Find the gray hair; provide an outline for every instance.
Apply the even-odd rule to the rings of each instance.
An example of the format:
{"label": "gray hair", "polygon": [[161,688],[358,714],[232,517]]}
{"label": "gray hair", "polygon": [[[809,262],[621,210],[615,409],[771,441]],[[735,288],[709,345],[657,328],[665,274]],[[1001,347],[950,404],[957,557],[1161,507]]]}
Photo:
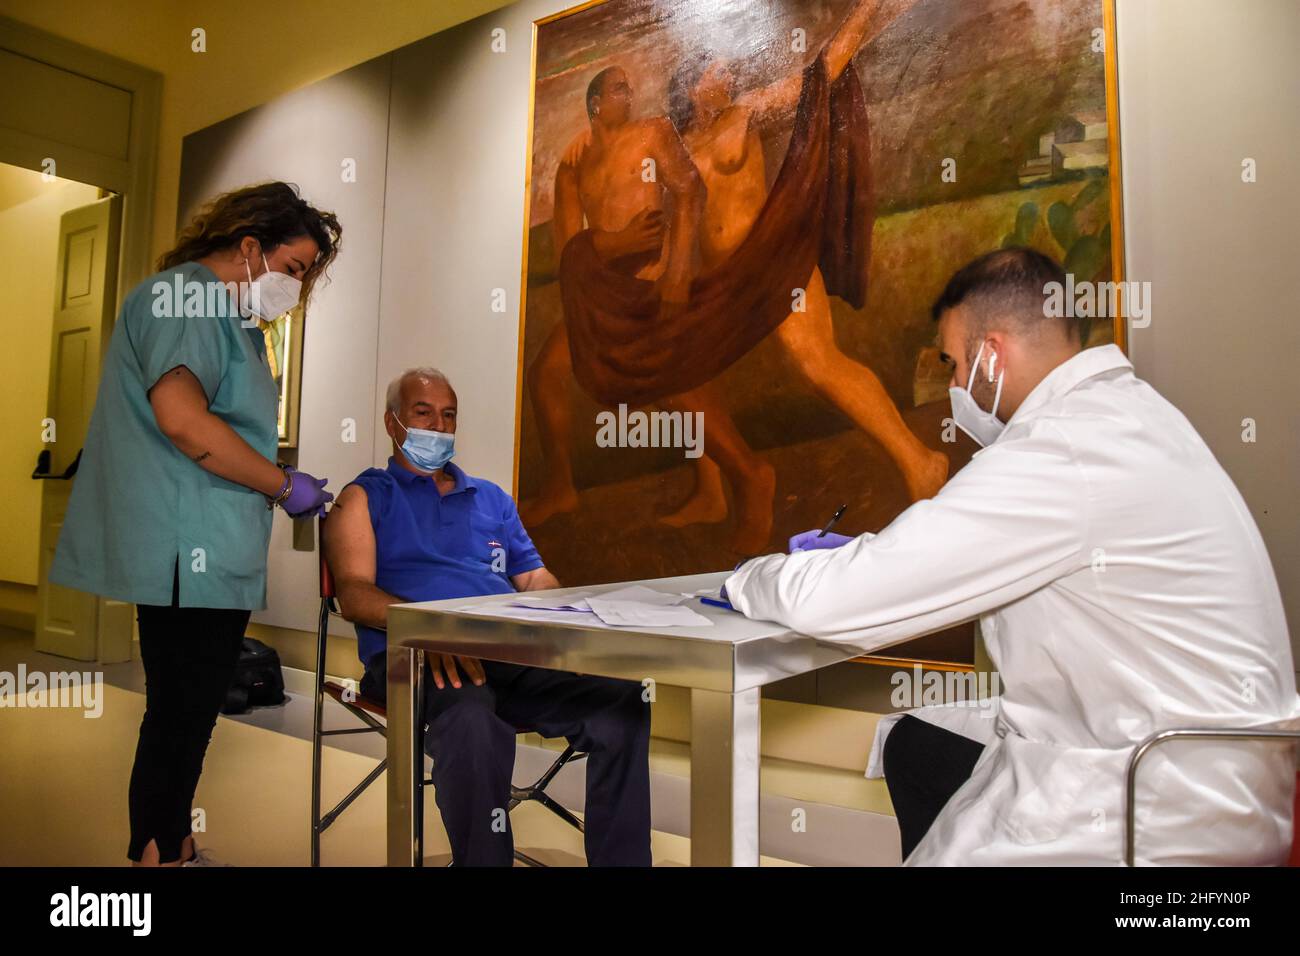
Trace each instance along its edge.
{"label": "gray hair", "polygon": [[407,369],[391,380],[387,387],[386,398],[386,410],[396,413],[400,407],[400,394],[402,384],[409,378],[419,378],[431,381],[444,383],[450,388],[450,383],[444,373],[434,367],[416,367]]}

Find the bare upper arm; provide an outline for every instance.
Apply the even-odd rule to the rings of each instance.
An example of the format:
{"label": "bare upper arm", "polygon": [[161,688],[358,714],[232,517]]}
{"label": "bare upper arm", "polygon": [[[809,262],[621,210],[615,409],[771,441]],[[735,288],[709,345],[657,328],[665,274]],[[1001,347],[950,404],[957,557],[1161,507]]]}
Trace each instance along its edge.
{"label": "bare upper arm", "polygon": [[735,107],[746,112],[749,123],[759,127],[796,106],[802,87],[802,72],[797,71],[792,74],[770,84],[748,91],[736,99]]}
{"label": "bare upper arm", "polygon": [[179,365],[162,374],[146,393],[160,430],[169,437],[173,437],[185,424],[196,416],[207,412],[209,406],[207,396],[200,381],[188,367]]}
{"label": "bare upper arm", "polygon": [[331,508],[326,522],[323,544],[328,565],[335,583],[336,593],[341,595],[346,587],[355,584],[374,584],[376,572],[376,548],[374,531],[370,519],[367,494],[360,485],[350,484],[342,490]]}

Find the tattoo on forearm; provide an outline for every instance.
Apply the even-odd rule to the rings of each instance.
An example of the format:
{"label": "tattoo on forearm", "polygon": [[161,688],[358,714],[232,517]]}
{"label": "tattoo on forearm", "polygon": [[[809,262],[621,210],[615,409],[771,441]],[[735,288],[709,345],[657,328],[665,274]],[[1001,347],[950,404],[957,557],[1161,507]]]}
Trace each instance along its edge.
{"label": "tattoo on forearm", "polygon": [[193,456],[192,460],[196,463],[199,463],[211,456],[211,452],[206,451],[196,456]]}

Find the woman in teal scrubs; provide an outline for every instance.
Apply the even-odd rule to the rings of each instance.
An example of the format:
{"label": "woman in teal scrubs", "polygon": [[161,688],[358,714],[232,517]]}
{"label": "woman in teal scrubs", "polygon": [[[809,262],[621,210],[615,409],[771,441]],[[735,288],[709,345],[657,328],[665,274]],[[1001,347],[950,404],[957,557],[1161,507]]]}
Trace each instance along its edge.
{"label": "woman in teal scrubs", "polygon": [[334,214],[313,208],[288,184],[277,182],[243,188],[212,200],[179,236],[177,247],[160,258],[159,271],[129,292],[113,330],[79,469],[49,578],[53,583],[137,604],[141,656],[147,680],[145,709],[130,784],[130,860],[143,865],[201,865],[211,859],[195,851],[191,831],[191,806],[209,739],[228,688],[251,610],[265,608],[267,551],[274,505],[297,517],[319,514],[331,498],[322,479],[277,464],[277,392],[256,318],[271,320],[309,297],[313,285],[337,255],[342,230]]}

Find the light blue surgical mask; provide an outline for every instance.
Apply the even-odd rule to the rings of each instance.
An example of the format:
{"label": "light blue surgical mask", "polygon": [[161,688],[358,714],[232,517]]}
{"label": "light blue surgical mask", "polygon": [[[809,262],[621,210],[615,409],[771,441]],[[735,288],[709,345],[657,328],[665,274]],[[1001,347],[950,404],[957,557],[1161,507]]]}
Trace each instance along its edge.
{"label": "light blue surgical mask", "polygon": [[454,456],[454,434],[408,427],[394,415],[395,420],[406,430],[407,435],[401,446],[401,450],[409,462],[421,471],[434,472],[442,468]]}

